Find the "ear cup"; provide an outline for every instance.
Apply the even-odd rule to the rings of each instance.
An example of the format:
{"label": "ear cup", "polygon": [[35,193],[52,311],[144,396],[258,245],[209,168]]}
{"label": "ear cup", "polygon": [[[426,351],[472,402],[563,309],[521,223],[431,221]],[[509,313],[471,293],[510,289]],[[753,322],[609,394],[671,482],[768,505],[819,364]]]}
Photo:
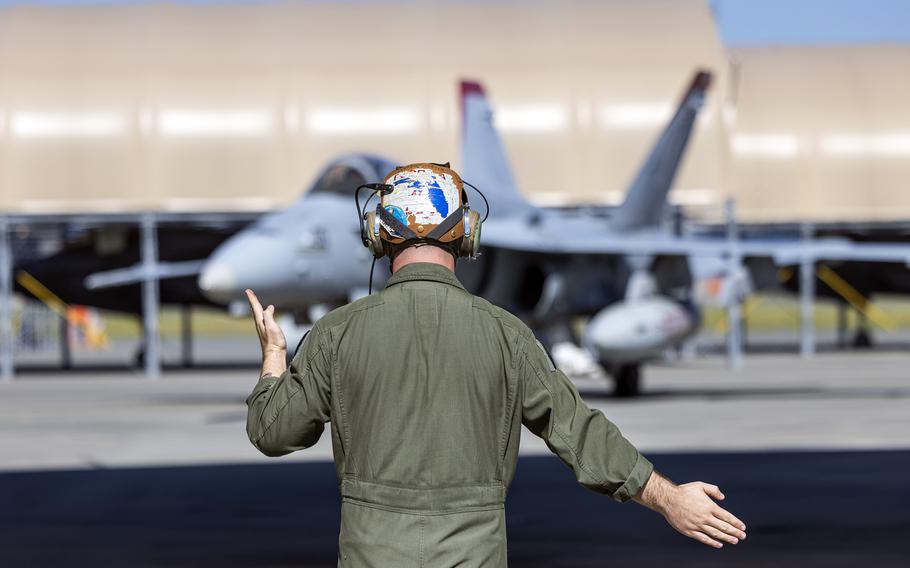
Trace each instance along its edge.
{"label": "ear cup", "polygon": [[479,249],[481,244],[482,222],[480,214],[472,211],[476,217],[476,221],[471,236],[471,258],[475,258],[479,252]]}
{"label": "ear cup", "polygon": [[365,213],[361,220],[361,239],[363,246],[369,249],[370,248],[369,229],[369,224],[368,217],[369,213]]}
{"label": "ear cup", "polygon": [[361,231],[361,235],[363,243],[369,250],[373,254],[374,258],[381,258],[385,253],[384,243],[379,236],[378,231],[378,219],[375,211],[369,211],[364,216]]}
{"label": "ear cup", "polygon": [[461,257],[474,258],[479,250],[481,225],[482,224],[480,214],[471,209],[466,208],[464,215],[464,235],[459,252]]}

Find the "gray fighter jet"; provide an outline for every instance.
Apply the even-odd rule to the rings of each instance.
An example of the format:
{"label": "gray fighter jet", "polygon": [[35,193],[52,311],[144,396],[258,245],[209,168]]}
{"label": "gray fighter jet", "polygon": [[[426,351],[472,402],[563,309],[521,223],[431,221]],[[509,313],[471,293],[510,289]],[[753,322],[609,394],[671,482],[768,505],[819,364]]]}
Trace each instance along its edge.
{"label": "gray fighter jet", "polygon": [[484,225],[482,243],[488,254],[462,268],[474,278],[463,277],[476,292],[520,315],[539,331],[556,331],[555,338],[573,338],[571,323],[576,316],[591,316],[579,340],[615,379],[617,394],[632,395],[638,391],[641,362],[657,357],[695,331],[699,320],[697,307],[688,300],[691,290],[690,257],[738,259],[737,273],[747,279],[767,281],[768,268],[823,260],[910,263],[910,247],[901,243],[864,244],[836,238],[806,239],[756,239],[732,242],[716,238],[694,238],[677,235],[665,221],[668,194],[711,79],[707,72],[698,72],[687,89],[675,113],[638,172],[622,203],[605,219],[590,213],[538,208],[527,203],[518,192],[492,118],[493,113],[481,86],[475,83],[463,83],[465,126],[463,177],[481,187],[496,188],[490,201],[496,220]]}
{"label": "gray fighter jet", "polygon": [[[641,364],[670,348],[697,329],[698,309],[687,299],[691,284],[688,260],[693,255],[723,257],[731,253],[730,243],[720,239],[682,238],[666,225],[667,197],[710,83],[710,74],[698,71],[687,88],[676,111],[644,161],[620,206],[605,214],[602,208],[574,210],[536,207],[524,199],[515,184],[502,143],[494,126],[492,108],[479,83],[462,83],[464,127],[462,177],[485,192],[491,212],[483,227],[481,255],[476,261],[459,263],[457,273],[468,289],[522,317],[548,343],[569,339],[585,346],[613,377],[618,395],[633,395],[639,391]],[[297,323],[311,322],[320,313],[366,293],[370,276],[371,257],[359,242],[359,214],[355,213],[354,190],[359,184],[377,182],[396,165],[388,159],[353,154],[333,162],[318,178],[313,187],[288,209],[267,215],[247,229],[231,237],[210,256],[199,277],[199,287],[210,300],[242,308],[244,288],[253,288],[264,300],[294,314]],[[807,241],[752,241],[735,244],[740,258],[760,258],[790,265],[802,258],[863,259],[897,262],[910,260],[908,249],[878,245],[866,247],[848,241],[827,239]],[[376,264],[377,284],[385,280],[389,265],[384,260]],[[574,333],[575,318],[589,318],[578,336]],[[478,196],[469,194],[473,207],[480,207]]]}
{"label": "gray fighter jet", "polygon": [[[715,238],[689,238],[675,234],[666,220],[668,194],[711,80],[708,72],[698,72],[685,92],[677,110],[651,150],[626,193],[625,200],[604,219],[592,210],[579,212],[540,208],[527,203],[517,190],[502,144],[494,126],[493,111],[481,87],[476,83],[462,84],[465,119],[462,176],[482,188],[491,188],[491,221],[483,226],[482,245],[486,253],[476,262],[463,265],[464,279],[479,294],[517,314],[539,331],[556,332],[551,339],[573,338],[571,323],[576,316],[592,316],[577,341],[584,345],[614,378],[617,395],[632,395],[638,392],[641,363],[657,356],[695,331],[699,320],[697,307],[688,299],[691,288],[689,261],[691,257],[737,258],[752,269],[792,265],[807,260],[861,260],[907,264],[910,259],[910,246],[895,243],[863,244],[841,239],[769,239],[731,242]],[[742,264],[736,269],[748,274]]]}
{"label": "gray fighter jet", "polygon": [[[671,119],[645,159],[627,191],[623,203],[604,217],[603,208],[572,211],[536,207],[524,200],[516,186],[502,143],[494,125],[492,107],[479,83],[462,82],[462,97],[464,108],[463,177],[482,188],[489,188],[491,218],[482,231],[483,254],[476,262],[463,265],[463,280],[477,293],[521,316],[550,344],[564,339],[584,344],[614,378],[617,394],[630,395],[638,391],[641,362],[654,357],[692,333],[697,328],[698,311],[687,299],[691,282],[686,255],[661,255],[646,251],[632,254],[596,245],[625,238],[646,244],[657,237],[674,239],[667,222],[667,198],[711,80],[709,72],[696,72]],[[573,320],[581,316],[593,316],[580,338],[574,333]],[[579,238],[592,244],[587,251],[574,251],[563,244]]]}
{"label": "gray fighter jet", "polygon": [[[309,189],[293,204],[285,209],[265,215],[247,228],[232,236],[214,251],[203,266],[198,283],[203,294],[211,300],[226,305],[238,313],[244,311],[243,289],[252,288],[266,301],[293,313],[300,324],[312,321],[311,309],[335,307],[361,295],[367,291],[372,256],[361,244],[359,214],[355,212],[354,190],[361,184],[381,182],[385,174],[395,168],[396,164],[382,157],[363,154],[341,156],[326,166]],[[376,270],[388,272],[388,264],[384,260],[377,263]]]}
{"label": "gray fighter jet", "polygon": [[[511,244],[532,233],[554,231],[581,235],[659,231],[667,196],[711,77],[703,72],[696,74],[677,111],[645,161],[623,204],[609,220],[597,215],[536,207],[527,202],[516,189],[502,145],[494,128],[489,104],[478,83],[462,83],[462,101],[464,106],[463,177],[486,192],[491,213],[483,228],[483,251],[477,261],[460,263],[458,273],[469,289],[518,314],[548,340],[576,338],[571,333],[571,319],[577,316],[592,316],[614,305],[595,320],[592,329],[600,358],[616,377],[619,393],[630,394],[637,389],[639,364],[693,331],[697,319],[689,306],[655,293],[687,288],[689,282],[686,258],[679,255],[664,259],[647,255],[561,254],[556,251],[519,250]],[[199,277],[200,290],[213,301],[242,306],[242,289],[252,288],[269,302],[294,312],[298,322],[311,321],[313,307],[334,307],[362,294],[368,285],[370,258],[359,242],[359,218],[354,213],[353,191],[359,184],[378,181],[395,166],[387,159],[354,155],[335,161],[318,177],[316,185],[288,209],[267,215],[249,228],[231,237],[212,254]],[[376,267],[381,274],[389,273],[386,262]],[[476,195],[470,197],[476,208],[481,201]],[[630,325],[637,333],[626,333]]]}

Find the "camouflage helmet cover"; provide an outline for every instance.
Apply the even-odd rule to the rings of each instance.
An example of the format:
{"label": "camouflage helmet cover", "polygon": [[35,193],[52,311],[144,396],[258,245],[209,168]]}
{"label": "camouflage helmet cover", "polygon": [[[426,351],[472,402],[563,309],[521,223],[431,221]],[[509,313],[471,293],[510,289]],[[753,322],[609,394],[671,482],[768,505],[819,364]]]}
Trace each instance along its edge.
{"label": "camouflage helmet cover", "polygon": [[[391,191],[382,195],[380,206],[419,237],[426,236],[448,216],[464,205],[465,199],[464,185],[459,175],[452,169],[444,165],[429,163],[415,163],[397,168],[387,175],[384,182],[393,187]],[[453,228],[437,238],[440,242],[448,243],[464,236],[464,223],[456,223]],[[380,234],[382,239],[394,244],[402,243],[406,240],[385,223],[380,222],[382,230]]]}

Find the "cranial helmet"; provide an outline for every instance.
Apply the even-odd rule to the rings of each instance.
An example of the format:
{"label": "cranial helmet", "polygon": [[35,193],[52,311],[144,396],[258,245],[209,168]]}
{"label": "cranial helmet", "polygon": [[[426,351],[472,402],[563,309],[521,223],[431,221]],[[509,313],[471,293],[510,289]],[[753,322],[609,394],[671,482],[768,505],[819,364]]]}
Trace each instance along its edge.
{"label": "cranial helmet", "polygon": [[363,218],[362,235],[364,243],[377,259],[385,255],[393,255],[407,246],[426,244],[441,246],[457,257],[474,257],[479,247],[481,220],[479,214],[469,207],[463,181],[447,164],[415,163],[394,169],[387,175],[380,191],[380,201],[375,210],[366,213]]}

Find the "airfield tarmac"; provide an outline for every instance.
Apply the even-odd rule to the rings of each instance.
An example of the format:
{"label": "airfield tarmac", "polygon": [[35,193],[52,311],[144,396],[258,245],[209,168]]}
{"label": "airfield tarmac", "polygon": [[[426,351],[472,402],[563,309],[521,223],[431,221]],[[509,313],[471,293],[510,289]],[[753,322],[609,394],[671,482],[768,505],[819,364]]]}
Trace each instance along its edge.
{"label": "airfield tarmac", "polygon": [[[507,505],[511,563],[516,566],[800,566],[910,566],[910,486],[905,475],[910,463],[910,360],[903,351],[825,354],[808,361],[789,354],[749,356],[744,369],[730,372],[719,357],[648,367],[642,398],[613,400],[600,377],[576,379],[587,403],[604,411],[664,472],[677,481],[700,479],[719,484],[728,496],[726,505],[750,526],[747,541],[715,552],[676,534],[658,516],[632,504],[620,506],[576,486],[569,471],[532,435],[523,439],[522,456]],[[338,498],[328,436],[312,450],[273,460],[259,455],[245,439],[243,402],[257,376],[254,367],[241,370],[168,371],[159,381],[147,381],[138,373],[115,372],[29,373],[0,391],[0,566],[333,566],[337,552]]]}

